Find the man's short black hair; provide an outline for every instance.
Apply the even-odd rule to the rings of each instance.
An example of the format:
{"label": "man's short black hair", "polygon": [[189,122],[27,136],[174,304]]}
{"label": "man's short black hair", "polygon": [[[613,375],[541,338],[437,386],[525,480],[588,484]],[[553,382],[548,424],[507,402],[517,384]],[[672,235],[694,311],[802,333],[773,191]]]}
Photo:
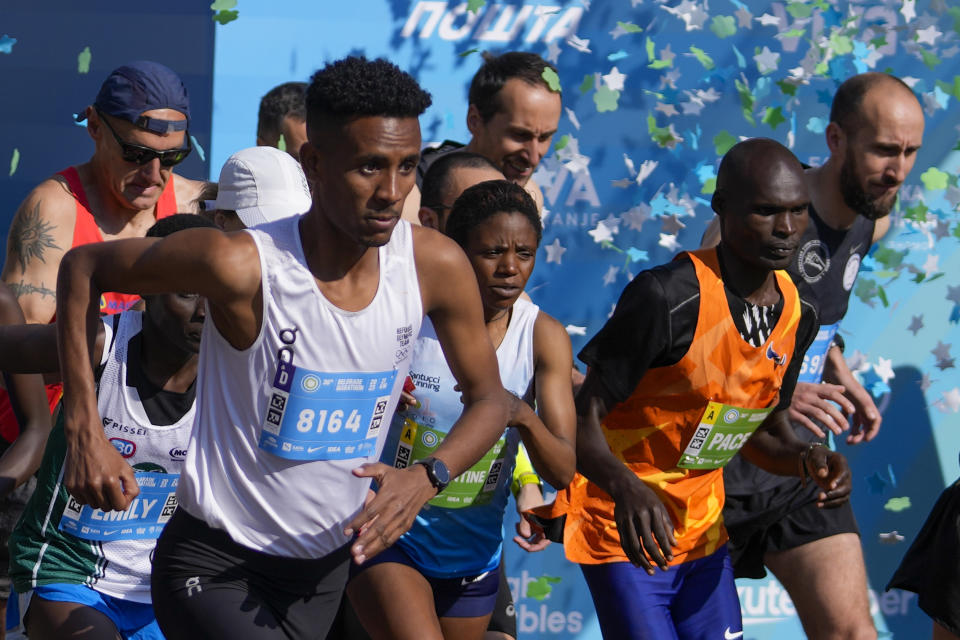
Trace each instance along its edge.
{"label": "man's short black hair", "polygon": [[550,88],[542,76],[546,68],[557,71],[556,67],[536,54],[528,52],[510,51],[497,56],[487,53],[483,53],[484,63],[473,77],[468,96],[470,105],[475,105],[483,122],[488,122],[500,109],[499,93],[509,79],[518,78],[534,86],[540,85],[549,90]]}
{"label": "man's short black hair", "polygon": [[146,236],[160,238],[168,236],[174,233],[185,229],[201,227],[210,228],[217,228],[214,222],[201,215],[182,213],[178,213],[158,220],[146,233]]}
{"label": "man's short black hair", "polygon": [[855,133],[861,123],[861,109],[864,97],[873,88],[882,83],[886,83],[890,86],[903,89],[914,96],[912,89],[900,79],[893,75],[881,72],[867,72],[850,77],[842,83],[835,93],[830,112],[830,121],[838,124],[843,130],[849,134]]}
{"label": "man's short black hair", "polygon": [[282,123],[285,117],[289,116],[302,121],[306,119],[306,106],[305,99],[307,86],[306,82],[287,82],[274,87],[261,98],[258,115],[257,136],[263,140],[269,140],[278,139],[282,132]]}
{"label": "man's short black hair", "polygon": [[386,60],[381,58],[371,61],[362,56],[351,56],[329,64],[314,74],[308,87],[306,97],[308,138],[312,141],[322,128],[331,124],[341,125],[356,117],[377,116],[399,118],[417,118],[429,107],[432,101],[429,93],[423,90],[412,76]]}
{"label": "man's short black hair", "polygon": [[524,188],[506,180],[490,180],[468,187],[455,201],[446,225],[445,233],[462,247],[466,248],[471,230],[498,213],[518,213],[527,218],[535,232],[538,247],[542,236],[542,223],[534,201]]}
{"label": "man's short black hair", "polygon": [[490,169],[500,173],[500,169],[485,156],[471,152],[459,151],[443,155],[432,163],[424,175],[421,191],[421,206],[436,208],[444,203],[443,198],[450,186],[450,175],[452,171],[463,168]]}

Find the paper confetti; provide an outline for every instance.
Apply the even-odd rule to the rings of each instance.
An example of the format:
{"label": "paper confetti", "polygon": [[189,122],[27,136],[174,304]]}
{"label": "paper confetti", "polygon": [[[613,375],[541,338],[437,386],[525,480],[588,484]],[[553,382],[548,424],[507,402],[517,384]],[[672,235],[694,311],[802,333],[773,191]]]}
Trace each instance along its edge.
{"label": "paper confetti", "polygon": [[901,512],[911,507],[911,502],[909,497],[897,497],[895,498],[891,498],[884,504],[884,509],[894,512]]}
{"label": "paper confetti", "polygon": [[239,12],[235,10],[228,10],[224,11],[219,11],[213,15],[213,20],[221,25],[225,25],[237,19],[239,14]]}
{"label": "paper confetti", "polygon": [[89,46],[87,46],[77,55],[77,69],[78,73],[83,74],[89,73],[92,56],[91,51]]}
{"label": "paper confetti", "polygon": [[541,76],[551,91],[559,93],[561,92],[560,80],[558,74],[551,67],[544,67]]}
{"label": "paper confetti", "polygon": [[881,533],[878,535],[879,541],[882,544],[890,545],[895,544],[901,542],[905,539],[903,535],[900,534],[895,530],[888,533]]}
{"label": "paper confetti", "polygon": [[486,5],[486,0],[467,0],[467,11],[474,14],[478,13],[479,10]]}
{"label": "paper confetti", "polygon": [[14,148],[12,154],[10,162],[9,176],[13,176],[16,171],[19,165],[20,157],[20,153],[18,148]]}
{"label": "paper confetti", "polygon": [[17,39],[10,36],[5,33],[0,39],[0,53],[11,54],[14,45],[17,41]]}
{"label": "paper confetti", "polygon": [[562,258],[567,249],[561,245],[559,238],[555,238],[553,242],[548,245],[544,245],[544,248],[547,254],[546,262],[551,263],[562,264]]}
{"label": "paper confetti", "polygon": [[278,150],[286,152],[287,148],[286,141],[284,135],[281,133],[278,139],[277,146]]}
{"label": "paper confetti", "polygon": [[620,91],[615,91],[605,85],[598,88],[594,94],[593,98],[598,112],[614,111],[618,109],[618,101],[621,95]]}

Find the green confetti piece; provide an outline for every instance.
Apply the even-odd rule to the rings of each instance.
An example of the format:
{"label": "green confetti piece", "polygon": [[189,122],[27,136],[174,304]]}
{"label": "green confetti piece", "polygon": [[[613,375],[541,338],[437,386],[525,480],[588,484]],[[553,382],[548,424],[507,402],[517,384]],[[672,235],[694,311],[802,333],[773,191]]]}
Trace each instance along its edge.
{"label": "green confetti piece", "polygon": [[873,256],[875,260],[887,269],[895,269],[901,265],[907,253],[906,251],[899,251],[886,247],[879,247],[875,252]]}
{"label": "green confetti piece", "polygon": [[13,176],[17,169],[19,165],[20,157],[20,153],[18,148],[14,148],[10,162],[9,176]]}
{"label": "green confetti piece", "polygon": [[922,49],[920,51],[923,63],[930,69],[934,69],[942,61],[932,52]]}
{"label": "green confetti piece", "polygon": [[562,135],[557,141],[554,146],[555,151],[559,151],[563,149],[568,145],[570,140],[570,136],[566,134]]}
{"label": "green confetti piece", "polygon": [[614,111],[618,109],[618,101],[621,94],[619,91],[615,91],[604,85],[597,88],[593,98],[598,112]]}
{"label": "green confetti piece", "polygon": [[850,38],[838,32],[834,32],[829,38],[830,48],[838,55],[845,55],[853,52],[853,44]]}
{"label": "green confetti piece", "polygon": [[666,147],[675,141],[676,139],[668,127],[660,127],[656,125],[656,120],[653,115],[648,115],[648,132],[650,133],[652,141],[662,148]]}
{"label": "green confetti piece", "polygon": [[77,55],[77,69],[79,74],[88,74],[92,57],[91,51],[89,46],[87,46]]}
{"label": "green confetti piece", "polygon": [[956,238],[960,239],[960,223],[959,223],[953,228],[952,233],[952,235]]}
{"label": "green confetti piece", "polygon": [[779,88],[783,94],[791,96],[796,96],[797,86],[789,82],[783,81],[777,81],[776,83]]}
{"label": "green confetti piece", "polygon": [[940,80],[936,80],[936,86],[946,93],[960,100],[960,76],[954,76],[953,83],[952,85],[947,82]]}
{"label": "green confetti piece", "polygon": [[907,509],[911,507],[911,502],[909,497],[895,497],[888,500],[884,506],[884,509],[893,512],[899,512]]}
{"label": "green confetti piece", "polygon": [[486,0],[468,0],[467,5],[467,11],[468,11],[477,15],[478,11],[486,5]]}
{"label": "green confetti piece", "polygon": [[826,11],[830,8],[830,4],[825,0],[814,0],[811,7],[820,9],[822,11]]}
{"label": "green confetti piece", "polygon": [[782,123],[786,122],[786,119],[783,115],[781,107],[770,107],[766,108],[765,113],[762,119],[762,123],[767,124],[774,130]]}
{"label": "green confetti piece", "polygon": [[584,76],[583,81],[579,87],[581,95],[585,94],[593,89],[595,80],[594,74],[588,74]]}
{"label": "green confetti piece", "polygon": [[561,92],[560,80],[558,74],[551,68],[548,66],[543,69],[541,76],[549,88],[553,91],[559,93]]}
{"label": "green confetti piece", "polygon": [[755,98],[747,83],[736,78],[735,86],[740,97],[742,111],[745,119],[752,125],[756,124],[752,113],[755,103]]}
{"label": "green confetti piece", "polygon": [[661,101],[665,100],[665,94],[647,89],[645,89],[644,92],[645,94],[650,95],[656,98]]}
{"label": "green confetti piece", "polygon": [[960,7],[954,7],[948,8],[948,14],[951,15],[954,19],[953,29],[958,33],[960,33]]}
{"label": "green confetti piece", "polygon": [[609,241],[604,241],[600,243],[602,248],[615,250],[615,251],[620,253],[624,253],[624,251]]}
{"label": "green confetti piece", "polygon": [[880,300],[884,307],[889,307],[889,301],[886,294],[885,289],[881,286],[877,286],[877,293]]}
{"label": "green confetti piece", "polygon": [[550,576],[542,576],[527,585],[527,595],[539,601],[543,600],[551,594],[553,584],[559,584],[562,578]]}
{"label": "green confetti piece", "polygon": [[874,48],[878,49],[882,47],[887,45],[887,41],[885,35],[882,34],[870,40],[870,43]]}
{"label": "green confetti piece", "polygon": [[468,56],[472,54],[480,51],[480,49],[478,48],[472,48],[459,54],[458,55],[462,58]]}
{"label": "green confetti piece", "polygon": [[232,9],[237,6],[237,0],[216,0],[210,5],[210,9],[216,12],[224,11]]}
{"label": "green confetti piece", "polygon": [[928,170],[921,174],[921,179],[926,189],[933,191],[934,190],[942,190],[946,189],[949,183],[949,174],[940,170],[935,167],[930,167]]}
{"label": "green confetti piece", "polygon": [[917,205],[906,208],[905,218],[911,220],[918,222],[925,222],[927,218],[928,207],[923,202],[919,202]]}
{"label": "green confetti piece", "polygon": [[808,18],[812,13],[813,7],[802,2],[792,2],[787,5],[787,11],[793,18],[798,19]]}
{"label": "green confetti piece", "polygon": [[648,59],[651,62],[655,60],[655,46],[654,42],[651,38],[647,37],[645,41],[645,48]]}
{"label": "green confetti piece", "polygon": [[825,75],[828,73],[829,69],[828,63],[824,62],[819,62],[815,67],[814,71],[815,75]]}
{"label": "green confetti piece", "polygon": [[877,296],[877,285],[876,281],[865,277],[861,277],[856,280],[856,284],[854,288],[854,294],[864,303],[869,304],[873,297]]}
{"label": "green confetti piece", "polygon": [[221,25],[225,25],[237,19],[239,14],[239,12],[235,10],[231,11],[221,11],[213,15],[213,20]]}
{"label": "green confetti piece", "polygon": [[691,45],[689,50],[707,71],[713,69],[715,65],[711,57],[703,50]]}
{"label": "green confetti piece", "polygon": [[627,22],[617,21],[617,27],[618,27],[628,34],[640,33],[644,30],[637,25],[631,22]]}
{"label": "green confetti piece", "polygon": [[732,36],[737,32],[736,19],[732,16],[720,15],[712,18],[710,26],[710,30],[719,38],[721,39]]}
{"label": "green confetti piece", "polygon": [[673,60],[666,60],[658,59],[649,64],[648,67],[655,70],[668,68],[673,66]]}
{"label": "green confetti piece", "polygon": [[701,194],[707,194],[709,195],[714,193],[716,189],[716,178],[710,178],[705,181],[701,190]]}
{"label": "green confetti piece", "polygon": [[738,142],[737,138],[725,130],[722,130],[714,136],[713,141],[717,156],[723,156]]}
{"label": "green confetti piece", "polygon": [[803,37],[807,31],[802,28],[793,28],[778,35],[783,38],[796,38]]}
{"label": "green confetti piece", "polygon": [[928,283],[945,276],[945,273],[941,272],[939,272],[929,277],[926,281]]}
{"label": "green confetti piece", "polygon": [[278,139],[277,146],[278,150],[286,152],[287,150],[287,146],[285,138],[282,132]]}

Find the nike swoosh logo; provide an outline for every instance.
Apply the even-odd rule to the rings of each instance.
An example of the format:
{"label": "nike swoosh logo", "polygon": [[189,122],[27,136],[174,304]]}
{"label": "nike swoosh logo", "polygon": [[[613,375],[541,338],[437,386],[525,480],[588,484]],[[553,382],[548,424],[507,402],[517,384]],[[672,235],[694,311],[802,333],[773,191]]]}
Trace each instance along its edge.
{"label": "nike swoosh logo", "polygon": [[734,640],[743,636],[743,631],[735,632],[731,632],[729,627],[725,629],[724,636],[724,640]]}
{"label": "nike swoosh logo", "polygon": [[307,452],[309,453],[313,453],[325,447],[308,447]]}
{"label": "nike swoosh logo", "polygon": [[489,571],[476,576],[469,578],[462,578],[461,582],[461,586],[467,586],[473,583],[478,582],[488,575]]}

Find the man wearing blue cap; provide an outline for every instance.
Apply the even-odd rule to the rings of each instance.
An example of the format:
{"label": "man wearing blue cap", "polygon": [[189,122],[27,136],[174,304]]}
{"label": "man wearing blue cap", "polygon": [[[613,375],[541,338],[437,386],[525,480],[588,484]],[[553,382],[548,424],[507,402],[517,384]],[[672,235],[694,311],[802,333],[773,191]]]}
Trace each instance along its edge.
{"label": "man wearing blue cap", "polygon": [[[194,211],[202,183],[173,176],[172,168],[191,153],[189,134],[190,111],[186,89],[177,74],[161,64],[141,60],[115,69],[102,85],[94,103],[79,114],[78,121],[86,119],[88,131],[96,146],[90,161],[61,171],[34,188],[17,210],[7,239],[7,256],[1,278],[14,290],[28,322],[47,323],[55,313],[55,286],[58,267],[63,254],[75,245],[127,237],[141,237],[158,219],[179,211]],[[136,303],[137,297],[106,293],[100,311],[110,313],[122,311]]]}

